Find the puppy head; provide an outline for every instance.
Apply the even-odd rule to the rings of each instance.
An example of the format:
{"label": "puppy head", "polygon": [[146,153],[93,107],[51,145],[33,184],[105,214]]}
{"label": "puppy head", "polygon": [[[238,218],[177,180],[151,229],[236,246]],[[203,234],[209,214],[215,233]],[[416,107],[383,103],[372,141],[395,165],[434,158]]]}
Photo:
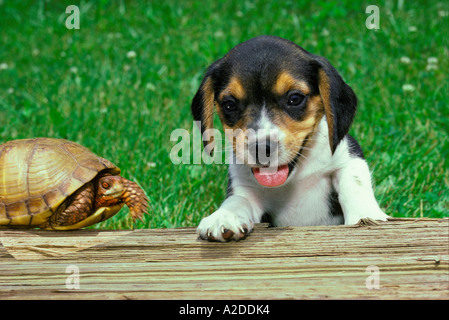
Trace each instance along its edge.
{"label": "puppy head", "polygon": [[[256,146],[255,158],[262,153],[277,153],[276,166],[281,167],[287,165],[294,165],[302,151],[311,143],[311,138],[323,116],[325,116],[328,126],[330,151],[334,152],[340,142],[347,133],[355,114],[357,99],[351,88],[344,82],[338,73],[325,58],[313,55],[288,40],[271,36],[260,36],[239,44],[224,56],[209,67],[191,106],[194,119],[201,122],[202,133],[213,127],[213,114],[217,111],[226,133],[232,132],[233,146],[235,156],[243,162],[253,167],[258,167],[267,165],[256,160],[249,163],[251,152],[241,152],[241,145]],[[212,146],[212,139],[207,136],[203,144]],[[248,130],[257,134],[248,137]]]}

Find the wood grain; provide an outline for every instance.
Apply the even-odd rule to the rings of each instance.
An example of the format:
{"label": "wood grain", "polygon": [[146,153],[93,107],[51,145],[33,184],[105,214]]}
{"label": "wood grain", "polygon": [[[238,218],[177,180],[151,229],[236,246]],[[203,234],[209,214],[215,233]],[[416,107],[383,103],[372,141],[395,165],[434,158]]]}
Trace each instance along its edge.
{"label": "wood grain", "polygon": [[[247,239],[237,242],[217,243],[198,240],[194,228],[125,230],[119,231],[80,230],[72,231],[0,230],[0,299],[367,299],[449,299],[449,219],[393,219],[375,226],[326,226],[269,228],[264,224],[257,225]],[[79,289],[67,289],[66,280],[70,275],[65,268],[74,264],[79,270]],[[370,265],[379,269],[379,289],[369,290],[366,284],[372,274],[366,270]]]}

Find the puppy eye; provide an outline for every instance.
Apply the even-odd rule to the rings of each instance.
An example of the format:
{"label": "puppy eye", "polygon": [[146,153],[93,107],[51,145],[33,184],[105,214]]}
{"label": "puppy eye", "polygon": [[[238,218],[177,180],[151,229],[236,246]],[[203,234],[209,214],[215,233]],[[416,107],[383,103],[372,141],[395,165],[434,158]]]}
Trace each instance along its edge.
{"label": "puppy eye", "polygon": [[226,111],[231,112],[235,111],[237,108],[237,103],[235,101],[231,100],[227,100],[222,103],[222,106]]}
{"label": "puppy eye", "polygon": [[288,106],[297,106],[301,105],[301,104],[304,100],[305,96],[302,95],[297,93],[294,93],[290,95],[287,102]]}

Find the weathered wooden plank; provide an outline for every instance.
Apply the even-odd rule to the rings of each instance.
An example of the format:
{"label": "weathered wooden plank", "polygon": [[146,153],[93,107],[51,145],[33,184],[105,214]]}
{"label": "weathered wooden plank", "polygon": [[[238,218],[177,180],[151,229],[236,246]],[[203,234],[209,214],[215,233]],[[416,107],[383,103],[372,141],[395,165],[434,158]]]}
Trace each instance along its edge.
{"label": "weathered wooden plank", "polygon": [[[75,298],[92,299],[110,298],[115,299],[316,299],[324,298],[339,299],[353,298],[376,299],[449,299],[449,219],[398,219],[374,226],[332,226],[269,228],[265,225],[258,225],[253,233],[244,241],[224,243],[214,243],[197,240],[194,228],[110,231],[86,230],[55,232],[32,230],[0,230],[0,298],[5,299],[71,299]],[[80,288],[69,290],[65,282],[71,274],[65,273],[68,265],[75,265],[79,270]],[[368,290],[372,274],[366,271],[370,265],[378,268],[379,289]]]}
{"label": "weathered wooden plank", "polygon": [[[36,293],[45,292],[45,297],[70,297],[72,293],[83,293],[87,296],[111,293],[157,298],[163,297],[196,298],[214,298],[218,295],[222,297],[243,298],[266,298],[272,296],[279,298],[318,298],[326,296],[330,298],[357,298],[378,297],[383,298],[400,297],[406,293],[405,298],[429,298],[429,290],[434,291],[433,298],[447,298],[447,277],[432,264],[423,264],[406,268],[398,262],[388,261],[380,264],[380,289],[371,291],[366,288],[366,275],[363,263],[354,266],[334,268],[331,260],[326,263],[311,264],[307,261],[295,260],[286,264],[280,260],[269,263],[247,263],[236,268],[234,264],[201,263],[195,262],[182,263],[164,262],[157,266],[140,263],[132,263],[121,266],[79,264],[81,277],[80,282],[80,290],[67,290],[65,283],[66,277],[65,270],[66,264],[27,264],[14,271],[15,276],[10,276],[8,281],[3,281],[2,286],[5,298],[8,293],[26,297],[38,297]],[[274,268],[274,263],[282,266],[282,268]],[[311,266],[302,268],[306,264]]]}

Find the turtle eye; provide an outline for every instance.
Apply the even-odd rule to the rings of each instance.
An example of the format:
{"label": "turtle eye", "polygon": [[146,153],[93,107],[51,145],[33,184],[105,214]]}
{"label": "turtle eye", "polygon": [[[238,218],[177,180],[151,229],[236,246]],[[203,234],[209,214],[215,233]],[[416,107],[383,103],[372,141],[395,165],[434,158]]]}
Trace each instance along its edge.
{"label": "turtle eye", "polygon": [[104,189],[108,189],[110,187],[109,183],[105,182],[104,183],[103,181],[102,186]]}

